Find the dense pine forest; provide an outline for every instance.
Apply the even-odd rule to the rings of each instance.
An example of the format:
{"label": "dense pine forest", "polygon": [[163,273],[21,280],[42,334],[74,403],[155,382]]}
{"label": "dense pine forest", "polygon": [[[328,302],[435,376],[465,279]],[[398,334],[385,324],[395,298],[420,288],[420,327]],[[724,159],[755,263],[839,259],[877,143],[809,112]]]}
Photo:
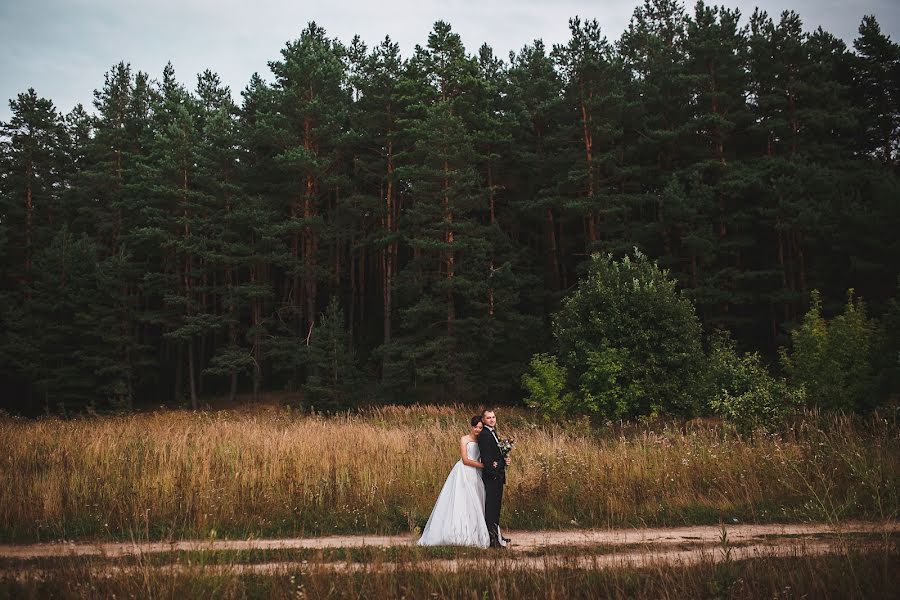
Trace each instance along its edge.
{"label": "dense pine forest", "polygon": [[240,94],[239,104],[213,71],[203,72],[191,87],[179,81],[171,63],[156,77],[117,63],[105,75],[91,111],[79,106],[66,115],[32,88],[10,101],[11,116],[0,132],[0,408],[30,414],[122,409],[159,404],[202,406],[205,398],[285,392],[312,399],[325,388],[334,407],[370,402],[477,401],[517,402],[531,355],[552,350],[551,317],[577,286],[593,253],[622,257],[636,248],[665,268],[692,302],[705,332],[726,328],[742,351],[757,351],[778,370],[777,356],[818,295],[825,318],[841,312],[851,288],[873,318],[896,315],[900,238],[900,46],[882,33],[874,16],[863,17],[852,47],[822,29],[809,32],[793,11],[777,15],[661,0],[646,0],[616,41],[594,21],[573,18],[568,43],[548,48],[539,39],[502,58],[485,45],[472,54],[448,24],[440,21],[408,58],[388,36],[376,47],[336,40],[312,22]]}

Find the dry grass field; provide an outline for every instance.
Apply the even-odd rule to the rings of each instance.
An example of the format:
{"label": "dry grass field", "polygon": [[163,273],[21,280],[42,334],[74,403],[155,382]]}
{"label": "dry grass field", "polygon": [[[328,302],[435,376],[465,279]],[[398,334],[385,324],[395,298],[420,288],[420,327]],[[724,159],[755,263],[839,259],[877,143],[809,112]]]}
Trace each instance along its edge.
{"label": "dry grass field", "polygon": [[[383,407],[345,416],[312,416],[281,408],[210,412],[165,411],[118,417],[29,420],[0,417],[0,541],[222,538],[413,532],[424,524],[449,469],[457,458],[457,438],[466,432],[470,407]],[[545,422],[526,409],[499,409],[500,431],[516,440],[504,502],[503,522],[510,529],[531,529],[703,524],[723,522],[836,522],[850,518],[888,519],[897,517],[900,482],[900,429],[896,420],[877,415],[865,418],[808,414],[780,433],[740,437],[728,426],[713,422],[622,424],[595,429],[582,422]]]}

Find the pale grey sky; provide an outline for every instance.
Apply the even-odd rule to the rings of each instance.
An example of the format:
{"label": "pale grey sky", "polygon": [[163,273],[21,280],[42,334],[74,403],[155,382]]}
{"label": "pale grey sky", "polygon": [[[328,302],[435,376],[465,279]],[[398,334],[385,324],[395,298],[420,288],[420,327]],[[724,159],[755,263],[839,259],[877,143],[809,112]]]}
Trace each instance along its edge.
{"label": "pale grey sky", "polygon": [[[328,35],[348,42],[358,33],[371,48],[389,34],[407,57],[417,43],[424,45],[435,20],[449,21],[471,54],[486,41],[500,58],[539,37],[549,46],[567,41],[569,17],[597,18],[609,40],[618,40],[639,0],[398,0],[333,2],[304,0],[0,0],[0,120],[9,119],[8,99],[33,86],[39,95],[53,100],[58,109],[66,113],[80,102],[91,111],[92,91],[102,85],[104,73],[121,59],[159,79],[166,61],[172,61],[178,79],[193,90],[197,73],[208,68],[218,73],[237,98],[254,71],[271,81],[267,62],[278,58],[285,43],[296,38],[311,19],[326,29]],[[745,23],[756,5],[776,16],[786,9],[798,11],[808,31],[820,26],[851,44],[863,14],[875,14],[884,32],[896,41],[900,38],[900,2],[893,0],[725,0],[724,6],[741,8]],[[686,0],[690,11],[695,2]]]}

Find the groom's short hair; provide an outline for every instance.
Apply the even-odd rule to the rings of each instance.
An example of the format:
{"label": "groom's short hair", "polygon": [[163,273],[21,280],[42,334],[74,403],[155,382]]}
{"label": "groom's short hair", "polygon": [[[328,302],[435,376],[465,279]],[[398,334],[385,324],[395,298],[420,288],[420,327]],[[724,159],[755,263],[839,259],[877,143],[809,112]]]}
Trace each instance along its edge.
{"label": "groom's short hair", "polygon": [[491,407],[484,407],[481,413],[482,417],[488,412],[496,412],[495,408]]}

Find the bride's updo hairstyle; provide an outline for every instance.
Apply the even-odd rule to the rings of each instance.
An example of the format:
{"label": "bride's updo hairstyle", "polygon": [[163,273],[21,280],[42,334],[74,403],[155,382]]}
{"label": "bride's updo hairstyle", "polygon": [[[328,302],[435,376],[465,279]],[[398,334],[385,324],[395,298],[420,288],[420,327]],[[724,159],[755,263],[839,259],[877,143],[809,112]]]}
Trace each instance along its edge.
{"label": "bride's updo hairstyle", "polygon": [[480,415],[475,415],[470,419],[471,427],[476,427],[478,423],[482,421],[482,416]]}

